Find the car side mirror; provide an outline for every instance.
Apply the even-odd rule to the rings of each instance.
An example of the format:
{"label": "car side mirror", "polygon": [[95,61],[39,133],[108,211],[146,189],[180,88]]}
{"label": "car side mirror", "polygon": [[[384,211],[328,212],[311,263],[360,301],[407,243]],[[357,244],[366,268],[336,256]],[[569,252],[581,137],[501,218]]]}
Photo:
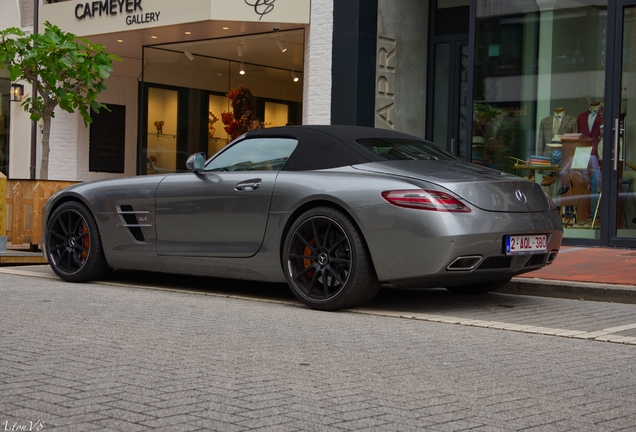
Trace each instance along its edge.
{"label": "car side mirror", "polygon": [[203,171],[205,162],[205,153],[201,152],[200,153],[196,153],[189,156],[186,162],[186,168],[191,171],[197,173]]}

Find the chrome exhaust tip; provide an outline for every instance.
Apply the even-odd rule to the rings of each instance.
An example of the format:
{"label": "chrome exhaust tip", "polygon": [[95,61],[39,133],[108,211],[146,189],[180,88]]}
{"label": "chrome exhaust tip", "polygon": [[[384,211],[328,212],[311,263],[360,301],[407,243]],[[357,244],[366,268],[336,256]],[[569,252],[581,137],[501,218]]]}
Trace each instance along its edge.
{"label": "chrome exhaust tip", "polygon": [[452,271],[469,271],[474,269],[483,261],[483,257],[479,255],[475,255],[471,256],[462,256],[458,257],[454,260],[447,266],[447,270]]}
{"label": "chrome exhaust tip", "polygon": [[549,253],[546,263],[546,265],[551,264],[556,258],[558,254],[558,251],[554,250]]}

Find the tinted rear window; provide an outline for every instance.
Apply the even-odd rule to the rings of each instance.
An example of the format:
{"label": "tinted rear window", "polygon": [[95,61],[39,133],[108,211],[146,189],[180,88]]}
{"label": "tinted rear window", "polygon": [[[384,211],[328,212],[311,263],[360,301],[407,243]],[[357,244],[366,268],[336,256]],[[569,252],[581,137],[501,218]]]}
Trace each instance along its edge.
{"label": "tinted rear window", "polygon": [[355,141],[382,157],[388,160],[460,160],[451,154],[430,143],[406,139],[392,138],[370,138],[366,139],[358,139]]}

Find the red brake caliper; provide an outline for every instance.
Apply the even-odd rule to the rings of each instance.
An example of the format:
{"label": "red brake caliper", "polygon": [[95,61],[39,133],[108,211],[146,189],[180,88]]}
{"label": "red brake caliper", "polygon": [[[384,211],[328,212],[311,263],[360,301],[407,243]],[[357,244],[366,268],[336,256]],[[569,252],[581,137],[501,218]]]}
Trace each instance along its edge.
{"label": "red brake caliper", "polygon": [[83,246],[87,251],[83,251],[81,255],[83,261],[87,259],[88,255],[88,250],[90,249],[90,237],[88,234],[88,228],[86,223],[82,223],[82,227],[81,229],[84,236],[82,242]]}
{"label": "red brake caliper", "polygon": [[[307,256],[311,256],[312,252],[311,250],[307,245],[304,250],[303,255]],[[304,267],[305,269],[311,266],[311,259],[304,259],[303,261]],[[312,271],[308,271],[307,274],[309,277],[313,277],[314,272]],[[316,240],[312,238],[310,242],[311,245],[314,246],[316,245],[315,241]]]}

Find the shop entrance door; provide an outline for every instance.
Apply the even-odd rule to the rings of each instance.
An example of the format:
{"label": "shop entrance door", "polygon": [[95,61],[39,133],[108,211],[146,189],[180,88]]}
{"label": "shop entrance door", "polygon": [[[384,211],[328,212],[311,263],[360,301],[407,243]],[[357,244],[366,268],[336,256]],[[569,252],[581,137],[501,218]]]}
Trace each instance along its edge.
{"label": "shop entrance door", "polygon": [[432,126],[429,138],[436,144],[461,158],[465,158],[465,142],[467,120],[466,118],[468,98],[468,67],[469,52],[467,40],[454,38],[450,40],[434,44],[434,65],[431,89],[433,97],[429,102],[427,124]]}
{"label": "shop entrance door", "polygon": [[607,192],[611,198],[604,204],[602,197],[600,208],[605,207],[608,215],[608,228],[610,235],[610,245],[634,247],[636,237],[636,1],[619,1],[616,10],[616,31],[615,35],[617,48],[614,52],[616,56],[614,60],[615,71],[613,75],[611,118],[606,118],[603,142],[612,144],[602,149],[603,160],[611,163],[602,163],[603,181],[609,181],[608,185],[603,185],[603,194]]}

